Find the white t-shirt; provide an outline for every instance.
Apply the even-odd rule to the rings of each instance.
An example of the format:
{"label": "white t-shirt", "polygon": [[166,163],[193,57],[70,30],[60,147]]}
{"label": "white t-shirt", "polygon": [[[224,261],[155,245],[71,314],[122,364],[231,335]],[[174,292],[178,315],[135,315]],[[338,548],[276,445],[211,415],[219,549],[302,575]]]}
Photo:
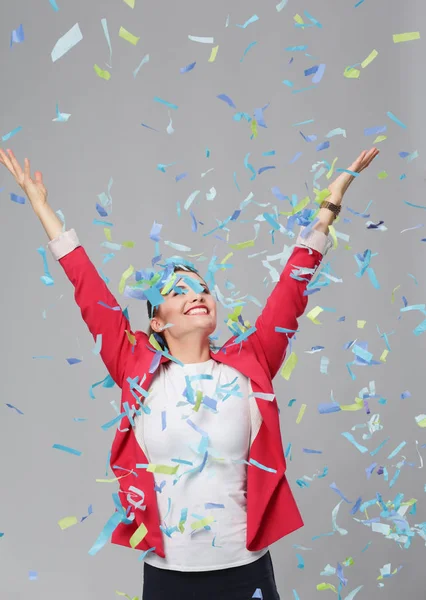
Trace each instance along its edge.
{"label": "white t-shirt", "polygon": [[150,463],[178,467],[176,474],[154,473],[155,484],[166,558],[162,558],[152,552],[145,557],[145,562],[157,567],[182,571],[206,571],[234,567],[255,561],[267,552],[268,547],[256,552],[249,552],[246,547],[247,516],[246,507],[246,485],[247,465],[241,461],[248,460],[251,431],[249,400],[250,380],[232,367],[210,359],[206,362],[180,365],[171,361],[159,366],[143,406],[151,408],[151,414],[135,415],[135,435]]}

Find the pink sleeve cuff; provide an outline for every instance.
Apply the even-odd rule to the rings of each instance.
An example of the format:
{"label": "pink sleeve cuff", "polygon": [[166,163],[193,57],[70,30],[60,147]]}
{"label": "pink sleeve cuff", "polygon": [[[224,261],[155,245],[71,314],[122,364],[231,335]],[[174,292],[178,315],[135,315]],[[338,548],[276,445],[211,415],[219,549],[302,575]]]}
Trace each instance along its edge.
{"label": "pink sleeve cuff", "polygon": [[76,233],[74,229],[70,229],[70,230],[63,232],[58,236],[50,241],[49,241],[47,245],[53,256],[57,261],[72,251],[80,245],[80,243]]}
{"label": "pink sleeve cuff", "polygon": [[306,237],[302,237],[302,233],[306,227],[302,226],[296,241],[296,245],[301,245],[319,251],[323,256],[326,254],[333,244],[332,240],[327,235],[322,232],[312,229],[309,232]]}

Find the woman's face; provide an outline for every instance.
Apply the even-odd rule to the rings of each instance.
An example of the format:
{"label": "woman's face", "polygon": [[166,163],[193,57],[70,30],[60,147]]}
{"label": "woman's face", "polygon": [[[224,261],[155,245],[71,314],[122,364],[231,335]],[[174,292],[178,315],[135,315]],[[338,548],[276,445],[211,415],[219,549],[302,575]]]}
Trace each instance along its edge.
{"label": "woman's face", "polygon": [[[186,271],[176,271],[176,282],[168,294],[164,296],[164,302],[156,308],[156,313],[151,322],[151,328],[158,333],[167,324],[173,324],[173,326],[166,329],[166,337],[170,336],[174,338],[184,338],[197,332],[206,338],[215,331],[217,321],[216,302],[210,293],[207,285],[198,274]],[[200,283],[203,289],[198,293],[183,279],[179,278],[183,276],[193,279]],[[202,307],[202,309],[194,312],[193,307]]]}

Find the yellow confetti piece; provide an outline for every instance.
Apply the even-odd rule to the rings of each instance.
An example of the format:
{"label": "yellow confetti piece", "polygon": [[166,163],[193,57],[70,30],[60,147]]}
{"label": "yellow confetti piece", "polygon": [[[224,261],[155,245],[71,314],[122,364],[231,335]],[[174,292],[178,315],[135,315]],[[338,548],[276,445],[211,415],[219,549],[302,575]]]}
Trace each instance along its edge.
{"label": "yellow confetti piece", "polygon": [[383,141],[387,139],[387,136],[384,135],[380,135],[376,137],[373,143],[374,145]]}
{"label": "yellow confetti piece", "polygon": [[123,38],[124,39],[130,43],[134,45],[136,45],[140,38],[135,36],[122,27],[120,27],[119,33],[119,37]]}
{"label": "yellow confetti piece", "polygon": [[121,281],[120,279],[118,290],[119,288],[119,293],[121,294],[123,293],[125,288],[125,284],[128,278],[132,275],[134,271],[134,268],[131,264],[128,269],[122,274]]}
{"label": "yellow confetti piece", "polygon": [[196,393],[196,401],[193,410],[196,412],[198,412],[201,405],[202,397],[203,399],[203,394],[201,390],[197,390]]}
{"label": "yellow confetti piece", "polygon": [[[336,232],[334,226],[330,224],[329,227],[329,234],[331,237],[333,241],[333,245],[332,248],[335,249],[337,248],[338,244],[338,242]],[[351,248],[349,247],[348,247],[349,249]]]}
{"label": "yellow confetti piece", "polygon": [[361,329],[363,329],[366,323],[366,321],[364,320],[357,320],[357,327]]}
{"label": "yellow confetti piece", "polygon": [[110,228],[104,228],[104,234],[107,240],[107,241],[111,242],[112,241],[112,237],[111,230]]}
{"label": "yellow confetti piece", "polygon": [[256,119],[253,118],[251,121],[251,128],[252,134],[254,138],[257,138],[258,133],[257,128],[257,123]]}
{"label": "yellow confetti piece", "polygon": [[313,201],[319,205],[320,205],[322,201],[327,199],[331,194],[331,192],[326,188],[322,190],[321,190],[314,188],[315,197]]}
{"label": "yellow confetti piece", "polygon": [[291,352],[290,356],[288,358],[282,368],[280,374],[282,377],[288,381],[298,361],[298,358],[295,352]]}
{"label": "yellow confetti piece", "polygon": [[333,174],[335,165],[336,161],[337,163],[338,157],[336,157],[333,161],[329,171],[327,172],[326,177],[328,179],[330,179]]}
{"label": "yellow confetti piece", "polygon": [[216,46],[212,48],[210,56],[208,60],[210,63],[215,61],[218,51],[219,46]]}
{"label": "yellow confetti piece", "polygon": [[191,529],[195,530],[196,529],[207,526],[214,522],[214,520],[215,520],[213,516],[210,516],[194,522],[191,525]]}
{"label": "yellow confetti piece", "polygon": [[355,411],[362,410],[363,408],[363,400],[360,398],[356,397],[355,399],[355,403],[348,405],[340,405],[340,409],[344,411]]}
{"label": "yellow confetti piece", "polygon": [[123,243],[122,241],[122,246],[129,248],[133,248],[135,245],[136,244],[132,241],[124,241]]}
{"label": "yellow confetti piece", "polygon": [[324,310],[321,306],[316,306],[307,313],[306,315],[313,323],[317,325],[321,325],[322,323],[315,318]]}
{"label": "yellow confetti piece", "polygon": [[58,521],[58,524],[62,530],[64,530],[78,523],[78,520],[76,516],[69,516],[71,517],[66,517]]}
{"label": "yellow confetti piece", "polygon": [[99,77],[104,79],[108,81],[110,79],[111,75],[108,71],[100,69],[100,68],[96,63],[94,66],[95,73],[96,72]]}
{"label": "yellow confetti piece", "polygon": [[395,301],[395,294],[396,290],[398,290],[401,286],[399,285],[395,287],[392,292],[391,297],[391,303],[394,303]]}
{"label": "yellow confetti piece", "polygon": [[301,421],[304,415],[305,411],[307,407],[306,403],[301,405],[296,421],[296,424],[299,424]]}
{"label": "yellow confetti piece", "polygon": [[359,78],[360,74],[360,70],[356,69],[352,67],[346,67],[344,72],[344,76],[347,78]]}
{"label": "yellow confetti piece", "polygon": [[415,419],[418,426],[422,428],[426,428],[426,415],[424,414],[423,414],[416,416]]}
{"label": "yellow confetti piece", "polygon": [[[127,594],[123,592],[116,591],[115,593],[120,596],[124,596],[128,600],[139,600],[139,598],[140,597],[136,596],[132,598]],[[123,0],[126,2],[128,2],[128,0]]]}
{"label": "yellow confetti piece", "polygon": [[141,524],[138,528],[130,538],[129,542],[131,547],[134,549],[145,537],[148,531],[146,527],[142,522]]}
{"label": "yellow confetti piece", "polygon": [[282,215],[287,216],[291,216],[297,213],[302,211],[309,203],[311,199],[307,196],[298,203],[290,212],[280,211],[279,214]]}
{"label": "yellow confetti piece", "polygon": [[242,242],[241,242],[237,244],[230,244],[230,247],[236,250],[243,249],[250,247],[253,247],[255,242],[254,240],[248,240],[250,241]]}
{"label": "yellow confetti piece", "polygon": [[115,477],[110,479],[97,479],[94,481],[101,483],[113,483],[118,481],[125,477],[127,477],[133,473],[133,471],[128,471],[130,472],[126,474],[119,477]]}
{"label": "yellow confetti piece", "polygon": [[384,349],[381,356],[380,356],[379,360],[383,362],[386,362],[386,358],[389,352],[387,349]]}
{"label": "yellow confetti piece", "polygon": [[329,590],[329,589],[333,591],[337,594],[337,590],[336,590],[335,586],[329,583],[321,583],[316,586],[318,591]]}
{"label": "yellow confetti piece", "polygon": [[418,39],[420,39],[420,32],[411,32],[407,33],[399,34],[394,34],[393,37],[393,42],[396,43],[411,41]]}
{"label": "yellow confetti piece", "polygon": [[129,7],[133,9],[135,6],[135,0],[124,0],[124,1]]}
{"label": "yellow confetti piece", "polygon": [[378,52],[375,50],[373,50],[370,54],[361,64],[362,68],[366,68],[378,55]]}
{"label": "yellow confetti piece", "polygon": [[151,472],[155,473],[166,474],[172,475],[176,473],[179,467],[179,464],[174,467],[173,467],[166,465],[154,464],[150,463],[147,468],[147,472]]}
{"label": "yellow confetti piece", "polygon": [[167,295],[172,288],[175,284],[178,278],[178,275],[174,271],[170,276],[167,282],[161,290],[161,295]]}
{"label": "yellow confetti piece", "polygon": [[387,172],[385,171],[383,171],[378,174],[378,179],[382,180],[387,178],[388,176]]}
{"label": "yellow confetti piece", "polygon": [[[227,260],[233,256],[233,252],[229,252],[224,258],[219,264],[226,264]],[[225,268],[223,268],[219,270],[225,270]]]}
{"label": "yellow confetti piece", "polygon": [[125,330],[127,337],[131,345],[134,346],[136,343],[136,338],[132,333],[127,330]]}
{"label": "yellow confetti piece", "polygon": [[151,334],[149,338],[149,342],[156,350],[161,351],[162,349],[160,345],[157,341],[154,336],[154,334]]}
{"label": "yellow confetti piece", "polygon": [[295,14],[293,18],[295,19],[293,20],[299,24],[303,24],[302,25],[304,24],[303,18],[298,14]]}

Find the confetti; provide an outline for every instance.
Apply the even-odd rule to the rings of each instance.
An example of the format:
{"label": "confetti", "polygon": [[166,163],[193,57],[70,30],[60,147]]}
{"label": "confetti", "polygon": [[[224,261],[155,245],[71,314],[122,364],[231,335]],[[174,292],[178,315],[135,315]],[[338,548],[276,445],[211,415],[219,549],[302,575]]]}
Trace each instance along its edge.
{"label": "confetti", "polygon": [[83,35],[82,34],[78,22],[72,28],[57,41],[51,53],[52,62],[56,62],[83,39]]}
{"label": "confetti", "polygon": [[393,41],[394,43],[398,43],[412,41],[418,39],[420,39],[420,32],[413,32],[409,33],[395,34],[393,36]]}

